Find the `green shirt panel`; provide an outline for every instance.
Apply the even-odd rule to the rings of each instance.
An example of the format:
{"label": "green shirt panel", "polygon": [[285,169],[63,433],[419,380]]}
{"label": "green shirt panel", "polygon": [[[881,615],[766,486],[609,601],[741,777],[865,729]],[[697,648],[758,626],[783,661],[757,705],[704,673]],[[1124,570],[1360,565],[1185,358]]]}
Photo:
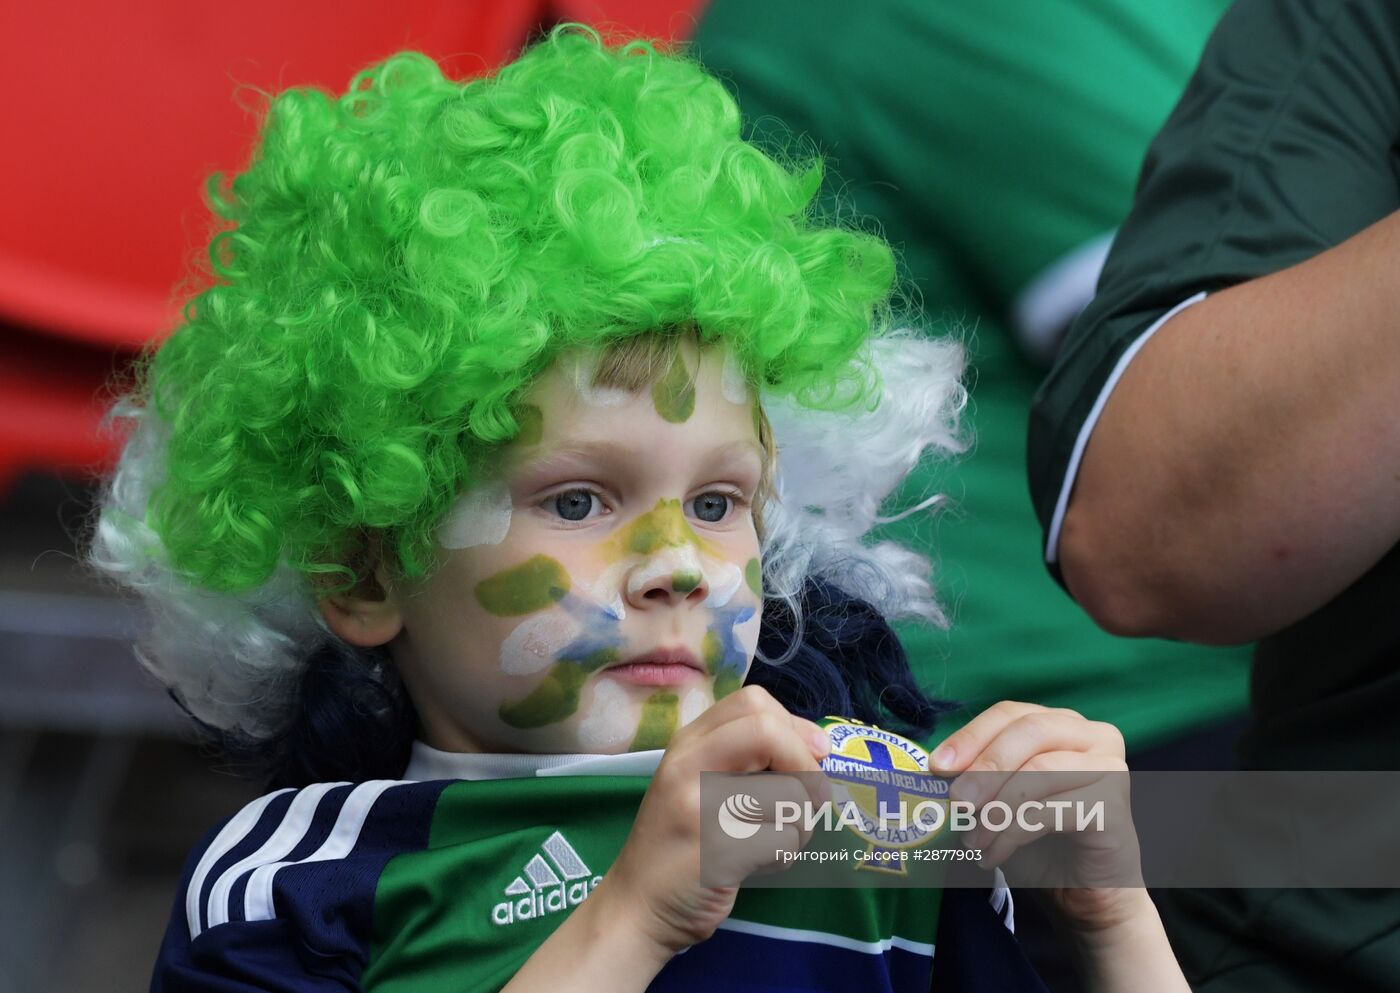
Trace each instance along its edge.
{"label": "green shirt panel", "polygon": [[[427,848],[394,856],[381,874],[374,904],[374,940],[362,984],[376,993],[443,993],[502,987],[586,895],[615,860],[630,832],[650,776],[556,776],[453,783],[444,789],[434,811]],[[941,891],[934,889],[746,889],[741,890],[730,919],[825,934],[867,943],[886,941],[892,936],[933,944],[937,929]],[[551,887],[528,887],[521,878],[556,830],[563,837],[569,855],[580,860],[579,877]]]}

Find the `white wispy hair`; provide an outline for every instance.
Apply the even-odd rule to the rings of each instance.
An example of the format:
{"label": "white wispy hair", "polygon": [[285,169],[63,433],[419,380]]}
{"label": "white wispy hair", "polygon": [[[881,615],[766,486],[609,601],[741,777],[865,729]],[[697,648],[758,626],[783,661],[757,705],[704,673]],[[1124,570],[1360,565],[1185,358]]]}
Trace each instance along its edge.
{"label": "white wispy hair", "polygon": [[[965,450],[959,426],[967,395],[961,383],[965,355],[958,344],[899,329],[871,338],[864,367],[878,387],[874,406],[841,412],[817,412],[786,398],[764,398],[778,453],[772,497],[764,509],[765,533],[762,552],[765,597],[783,600],[801,625],[800,594],[807,577],[818,577],[876,607],[887,619],[918,618],[943,627],[947,622],[935,599],[927,558],[893,541],[868,543],[865,536],[881,522],[881,504],[920,462]],[[282,732],[292,715],[302,666],[316,647],[330,638],[306,578],[285,565],[260,587],[240,594],[219,593],[193,585],[172,567],[161,539],[147,519],[151,500],[163,477],[169,427],[152,410],[127,401],[114,409],[112,419],[131,430],[119,464],[103,493],[97,527],[86,557],[91,567],[144,601],[149,623],[136,649],[139,660],[204,724],[251,739],[268,739]],[[927,496],[907,514],[937,506],[940,496]]]}
{"label": "white wispy hair", "polygon": [[191,584],[172,567],[161,538],[147,521],[151,499],[163,478],[169,426],[148,409],[123,401],[112,410],[111,420],[131,431],[120,460],[102,495],[101,509],[86,561],[113,582],[139,596],[147,612],[147,624],[135,650],[142,665],[172,691],[192,716],[208,725],[255,739],[275,736],[287,723],[301,667],[313,647],[329,637],[304,576],[284,565],[265,584],[242,594],[217,593]]}
{"label": "white wispy hair", "polygon": [[[905,328],[871,338],[867,355],[869,373],[879,387],[874,408],[818,413],[785,398],[764,401],[778,448],[774,493],[763,512],[766,532],[762,552],[765,596],[785,601],[800,625],[799,596],[807,577],[816,577],[874,606],[886,619],[918,618],[942,628],[948,622],[935,597],[928,558],[894,541],[871,542],[866,537],[878,525],[894,519],[880,516],[883,503],[921,462],[962,452],[968,447],[960,425],[968,394],[961,380],[965,364],[963,348],[952,339],[933,339]],[[927,494],[898,518],[934,509],[944,497]]]}

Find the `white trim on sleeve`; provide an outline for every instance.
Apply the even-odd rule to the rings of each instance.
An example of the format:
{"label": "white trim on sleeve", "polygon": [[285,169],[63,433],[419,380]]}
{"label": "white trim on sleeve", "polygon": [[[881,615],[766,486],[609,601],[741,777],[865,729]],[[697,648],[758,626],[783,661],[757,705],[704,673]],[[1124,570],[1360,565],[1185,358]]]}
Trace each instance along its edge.
{"label": "white trim on sleeve", "polygon": [[1094,297],[1096,286],[1116,233],[1112,229],[1077,246],[1046,267],[1021,289],[1012,302],[1010,310],[1012,327],[1024,348],[1037,360],[1049,364],[1067,328]]}
{"label": "white trim on sleeve", "polygon": [[1124,351],[1099,393],[1076,438],[1049,527],[1045,551],[1046,563],[1058,562],[1058,543],[1065,513],[1087,443],[1110,396],[1131,361],[1151,337],[1169,320],[1180,312],[1204,299],[1207,294],[1203,291],[1178,304],[1155,321]]}

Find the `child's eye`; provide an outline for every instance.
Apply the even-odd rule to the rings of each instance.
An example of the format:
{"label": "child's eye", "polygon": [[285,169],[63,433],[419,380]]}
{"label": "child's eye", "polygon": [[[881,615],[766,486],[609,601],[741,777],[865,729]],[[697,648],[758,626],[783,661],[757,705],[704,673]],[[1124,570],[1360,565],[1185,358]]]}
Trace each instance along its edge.
{"label": "child's eye", "polygon": [[723,520],[727,516],[732,500],[728,495],[720,492],[712,491],[701,495],[691,501],[695,518],[706,523],[717,523]]}
{"label": "child's eye", "polygon": [[601,502],[591,490],[576,489],[562,492],[544,500],[542,506],[558,515],[562,519],[570,521],[581,521],[593,516],[595,508],[602,510]]}

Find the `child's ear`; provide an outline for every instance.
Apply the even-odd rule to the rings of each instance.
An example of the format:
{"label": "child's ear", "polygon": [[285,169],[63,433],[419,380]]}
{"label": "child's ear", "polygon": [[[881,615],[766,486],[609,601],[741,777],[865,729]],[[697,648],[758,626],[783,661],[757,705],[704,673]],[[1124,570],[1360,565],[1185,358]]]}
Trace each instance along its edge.
{"label": "child's ear", "polygon": [[321,597],[317,603],[330,630],[346,642],[357,647],[378,647],[392,640],[403,628],[402,615],[381,567],[375,570],[375,574],[364,578],[350,591]]}

